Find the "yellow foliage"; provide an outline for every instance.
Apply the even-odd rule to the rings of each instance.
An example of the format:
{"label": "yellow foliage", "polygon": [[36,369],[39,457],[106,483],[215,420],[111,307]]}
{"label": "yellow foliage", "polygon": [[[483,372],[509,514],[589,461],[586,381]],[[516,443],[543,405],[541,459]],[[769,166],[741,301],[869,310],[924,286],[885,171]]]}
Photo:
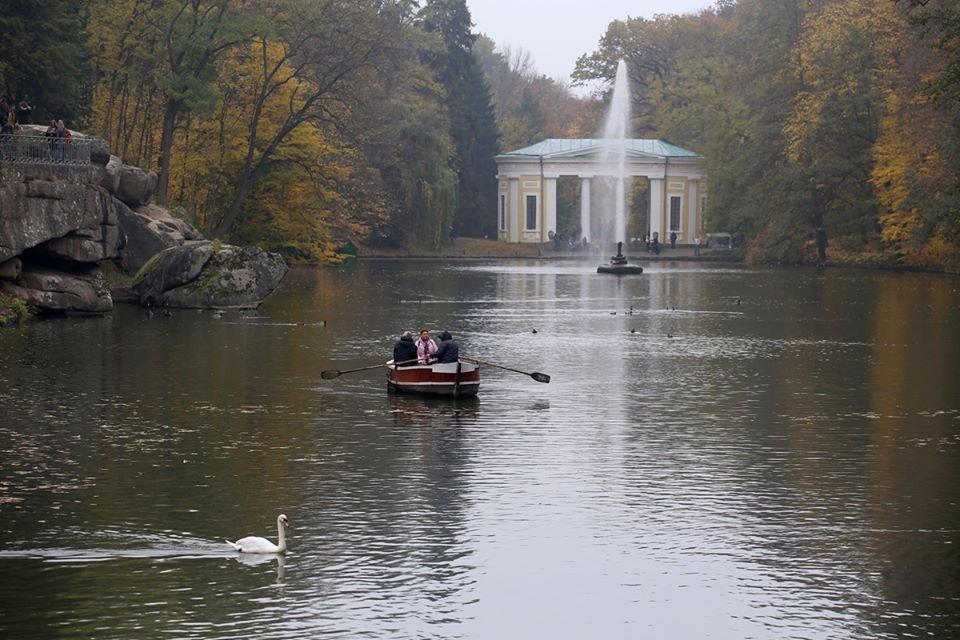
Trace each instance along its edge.
{"label": "yellow foliage", "polygon": [[[812,12],[806,17],[796,53],[793,57],[794,75],[802,81],[803,88],[796,94],[793,111],[783,128],[789,156],[794,162],[814,151],[807,148],[808,140],[822,123],[821,112],[827,99],[835,95],[867,93],[866,80],[882,87],[890,83],[890,75],[897,71],[896,56],[901,35],[906,29],[905,22],[892,2],[877,2],[873,0],[840,0],[828,3],[818,12]],[[868,69],[861,68],[864,60],[871,61]]]}
{"label": "yellow foliage", "polygon": [[[177,123],[172,153],[168,192],[169,203],[181,206],[187,218],[206,231],[216,226],[237,190],[236,178],[248,162],[252,167],[269,148],[270,164],[245,202],[240,235],[253,242],[286,248],[308,260],[328,255],[332,246],[352,237],[363,238],[385,214],[385,207],[374,206],[359,212],[344,194],[354,179],[359,157],[327,127],[309,119],[286,133],[276,148],[268,147],[314,88],[306,75],[295,73],[282,42],[255,38],[229,50],[220,59],[212,84],[218,99],[210,111],[194,111]],[[92,115],[98,132],[126,162],[156,169],[165,98],[150,70],[139,69],[129,61],[148,47],[149,28],[143,23],[152,3],[142,0],[119,0],[113,3],[94,3],[91,7],[91,38],[97,55],[94,63],[99,79],[92,92]],[[279,65],[277,75],[268,79],[266,71]]]}

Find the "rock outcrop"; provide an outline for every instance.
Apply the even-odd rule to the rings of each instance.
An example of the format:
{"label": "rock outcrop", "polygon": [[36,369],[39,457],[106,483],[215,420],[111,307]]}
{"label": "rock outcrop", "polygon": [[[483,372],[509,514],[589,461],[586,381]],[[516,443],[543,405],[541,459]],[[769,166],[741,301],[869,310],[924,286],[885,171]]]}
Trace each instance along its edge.
{"label": "rock outcrop", "polygon": [[111,295],[99,267],[92,266],[77,273],[70,273],[45,269],[25,268],[17,281],[0,280],[0,291],[18,298],[29,304],[49,312],[98,314],[110,311],[113,306]]}
{"label": "rock outcrop", "polygon": [[[146,293],[138,294],[141,300],[174,306],[254,308],[274,289],[287,270],[281,257],[255,248],[215,247],[188,223],[171,215],[166,209],[150,203],[159,178],[154,172],[123,164],[101,140],[73,132],[74,145],[88,145],[89,163],[79,156],[64,163],[51,163],[46,155],[46,142],[27,136],[16,141],[20,161],[0,163],[0,292],[17,297],[41,311],[61,313],[105,313],[112,308],[112,299],[98,265],[108,260],[130,275],[139,272],[154,256],[183,247],[184,251],[158,261],[161,270],[139,280]],[[42,134],[42,128],[32,127],[25,134]]]}
{"label": "rock outcrop", "polygon": [[99,243],[99,247],[86,246],[81,250],[88,252],[89,257],[79,260],[87,263],[116,256],[117,222],[115,202],[105,190],[88,185],[42,180],[0,186],[0,261],[4,261],[46,243],[59,239],[69,239],[63,246],[82,238],[84,243]]}
{"label": "rock outcrop", "polygon": [[226,308],[247,309],[256,308],[276,287],[287,272],[287,265],[279,254],[267,252],[255,247],[241,247],[200,240],[164,250],[152,258],[137,275],[132,288],[143,305],[194,308]]}
{"label": "rock outcrop", "polygon": [[133,210],[125,206],[118,207],[118,214],[121,233],[120,257],[122,270],[132,274],[140,270],[150,258],[165,249],[181,245],[189,241],[202,240],[203,236],[194,228],[184,221],[174,217],[164,208],[153,205],[146,205]]}
{"label": "rock outcrop", "polygon": [[158,177],[156,173],[136,167],[121,165],[119,172],[118,186],[115,195],[121,201],[131,207],[138,207],[149,203],[158,184]]}

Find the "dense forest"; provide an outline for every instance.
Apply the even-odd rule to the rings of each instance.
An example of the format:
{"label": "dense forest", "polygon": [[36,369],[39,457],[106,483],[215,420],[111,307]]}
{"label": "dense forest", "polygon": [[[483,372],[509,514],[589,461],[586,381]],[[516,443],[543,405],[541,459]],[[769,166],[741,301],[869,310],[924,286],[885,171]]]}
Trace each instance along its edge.
{"label": "dense forest", "polygon": [[[495,154],[552,137],[596,137],[607,91],[582,99],[565,86],[538,74],[528,52],[499,47],[473,29],[467,0],[0,0],[0,89],[8,103],[26,98],[34,104],[35,121],[64,117],[70,127],[99,135],[128,163],[155,169],[161,178],[155,199],[213,236],[278,250],[293,261],[323,262],[346,242],[436,250],[455,236],[492,236],[496,217]],[[812,239],[817,228],[826,230],[832,256],[917,267],[960,270],[960,6],[949,0],[721,0],[697,14],[613,21],[593,52],[581,55],[572,81],[610,86],[618,59],[627,60],[633,95],[634,137],[661,138],[705,155],[709,179],[706,218],[710,230],[734,232],[754,261],[795,263],[813,260]],[[563,192],[561,206],[578,196]]]}

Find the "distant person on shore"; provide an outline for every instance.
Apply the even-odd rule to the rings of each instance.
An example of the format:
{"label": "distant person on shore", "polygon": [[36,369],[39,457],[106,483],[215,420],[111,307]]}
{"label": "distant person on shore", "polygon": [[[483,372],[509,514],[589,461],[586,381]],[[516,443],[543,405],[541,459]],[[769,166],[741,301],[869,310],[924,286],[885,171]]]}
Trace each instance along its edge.
{"label": "distant person on shore", "polygon": [[457,362],[459,358],[459,348],[457,343],[452,339],[452,335],[447,331],[444,331],[439,334],[440,343],[434,355],[438,363],[450,363]]}
{"label": "distant person on shore", "polygon": [[677,234],[675,231],[671,231],[670,235],[670,239],[671,249],[676,249]]}
{"label": "distant person on shore", "polygon": [[410,366],[417,363],[418,355],[417,347],[414,341],[411,331],[404,331],[399,340],[395,343],[393,351],[393,361],[398,366]]}
{"label": "distant person on shore", "polygon": [[429,331],[425,328],[420,330],[419,338],[416,340],[417,356],[421,364],[427,364],[436,352],[438,347],[434,340],[430,338]]}
{"label": "distant person on shore", "polygon": [[815,234],[815,241],[818,257],[818,264],[822,264],[826,262],[826,249],[828,245],[827,235],[825,231],[822,227],[817,227]]}
{"label": "distant person on shore", "polygon": [[25,96],[16,106],[16,124],[30,124],[32,115],[33,106],[29,102]]}
{"label": "distant person on shore", "polygon": [[694,256],[700,256],[701,244],[701,239],[699,235],[695,237],[694,242]]}

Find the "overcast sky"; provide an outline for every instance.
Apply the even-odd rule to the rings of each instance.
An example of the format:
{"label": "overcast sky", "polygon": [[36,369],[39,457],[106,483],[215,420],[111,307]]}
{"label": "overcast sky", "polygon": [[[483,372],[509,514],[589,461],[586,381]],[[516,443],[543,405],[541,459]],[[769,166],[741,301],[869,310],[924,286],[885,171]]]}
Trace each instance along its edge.
{"label": "overcast sky", "polygon": [[652,18],[655,14],[672,14],[693,13],[714,5],[713,0],[583,0],[576,2],[564,0],[466,0],[473,20],[475,32],[485,34],[495,41],[499,51],[508,45],[522,48],[530,53],[539,74],[568,83],[578,57],[583,54],[594,52],[610,21],[632,17]]}

